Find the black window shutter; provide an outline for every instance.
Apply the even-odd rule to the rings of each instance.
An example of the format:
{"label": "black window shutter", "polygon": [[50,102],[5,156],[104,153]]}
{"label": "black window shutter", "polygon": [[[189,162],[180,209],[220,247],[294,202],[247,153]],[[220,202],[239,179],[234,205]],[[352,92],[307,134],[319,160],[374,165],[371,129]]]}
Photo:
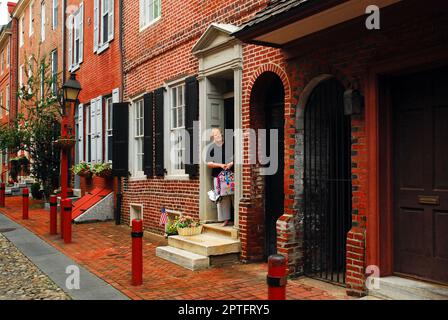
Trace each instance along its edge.
{"label": "black window shutter", "polygon": [[[193,122],[199,120],[199,84],[195,76],[191,76],[185,80],[185,101],[186,105],[185,114],[185,126],[190,138],[190,143],[189,150],[186,150],[186,158],[185,172],[191,176],[197,176],[199,173],[199,164],[194,162],[195,159],[194,154],[194,147],[193,143],[195,142],[193,136]],[[199,146],[196,146],[196,150],[199,150]],[[197,144],[199,141],[196,141]]]}
{"label": "black window shutter", "polygon": [[155,110],[155,176],[164,176],[165,172],[164,163],[164,137],[163,133],[164,129],[164,87],[158,89],[154,91],[155,98],[154,102]]}
{"label": "black window shutter", "polygon": [[143,160],[143,164],[144,174],[148,177],[153,177],[153,102],[154,94],[155,93],[151,92],[144,95],[143,100],[144,98],[144,140],[143,153],[144,151]]}
{"label": "black window shutter", "polygon": [[124,177],[128,177],[128,154],[129,120],[129,103],[113,103],[113,134],[112,138],[113,144],[113,150],[112,159],[113,165],[112,172],[114,176]]}

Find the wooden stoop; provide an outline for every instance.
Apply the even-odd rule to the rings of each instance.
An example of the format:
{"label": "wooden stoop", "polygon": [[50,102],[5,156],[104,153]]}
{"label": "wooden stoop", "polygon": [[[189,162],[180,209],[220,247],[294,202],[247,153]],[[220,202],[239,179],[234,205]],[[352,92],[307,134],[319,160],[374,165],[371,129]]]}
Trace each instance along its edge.
{"label": "wooden stoop", "polygon": [[221,222],[220,223],[206,224],[205,223],[202,234],[191,236],[183,236],[177,235],[168,237],[168,246],[156,247],[156,255],[159,257],[194,271],[208,268],[212,266],[218,266],[238,261],[239,255],[241,251],[241,243],[238,237],[238,231],[232,226],[223,227]]}

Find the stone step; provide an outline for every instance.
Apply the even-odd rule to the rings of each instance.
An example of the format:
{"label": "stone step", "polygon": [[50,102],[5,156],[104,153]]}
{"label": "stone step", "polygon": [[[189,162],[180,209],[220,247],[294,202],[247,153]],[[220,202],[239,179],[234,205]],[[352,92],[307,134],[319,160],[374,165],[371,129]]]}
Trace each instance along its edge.
{"label": "stone step", "polygon": [[200,255],[207,256],[211,256],[227,254],[232,253],[237,253],[241,251],[241,244],[239,240],[232,239],[218,236],[215,236],[208,233],[202,233],[202,234],[190,236],[183,236],[177,235],[168,237],[168,245],[176,248],[192,252]]}
{"label": "stone step", "polygon": [[210,259],[208,257],[177,248],[170,246],[162,246],[156,248],[156,256],[176,264],[193,271],[195,271],[209,268],[210,264]]}
{"label": "stone step", "polygon": [[383,299],[396,300],[448,300],[448,286],[444,286],[436,284],[394,276],[379,278],[379,288],[369,290],[369,295]]}
{"label": "stone step", "polygon": [[232,226],[222,226],[222,223],[211,223],[209,224],[204,224],[203,227],[203,232],[206,233],[228,237],[232,239],[238,239],[238,230],[236,229]]}

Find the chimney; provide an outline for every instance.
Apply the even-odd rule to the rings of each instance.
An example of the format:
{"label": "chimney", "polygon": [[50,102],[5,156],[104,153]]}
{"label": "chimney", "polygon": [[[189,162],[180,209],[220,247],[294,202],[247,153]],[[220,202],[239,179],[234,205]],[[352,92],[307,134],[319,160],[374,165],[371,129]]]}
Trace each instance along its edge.
{"label": "chimney", "polygon": [[9,2],[7,3],[9,15],[11,15],[14,10],[14,9],[16,5],[17,4],[13,2]]}

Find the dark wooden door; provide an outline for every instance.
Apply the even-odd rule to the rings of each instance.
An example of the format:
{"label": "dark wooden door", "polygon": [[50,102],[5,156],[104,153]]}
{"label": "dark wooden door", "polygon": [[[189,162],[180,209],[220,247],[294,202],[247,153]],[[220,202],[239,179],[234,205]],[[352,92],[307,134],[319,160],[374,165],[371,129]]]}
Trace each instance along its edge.
{"label": "dark wooden door", "polygon": [[439,282],[448,283],[448,68],[438,69],[405,76],[395,79],[392,89],[392,101],[394,112],[394,152],[395,190],[394,199],[395,203],[394,216],[394,269],[396,273],[409,275]]}

